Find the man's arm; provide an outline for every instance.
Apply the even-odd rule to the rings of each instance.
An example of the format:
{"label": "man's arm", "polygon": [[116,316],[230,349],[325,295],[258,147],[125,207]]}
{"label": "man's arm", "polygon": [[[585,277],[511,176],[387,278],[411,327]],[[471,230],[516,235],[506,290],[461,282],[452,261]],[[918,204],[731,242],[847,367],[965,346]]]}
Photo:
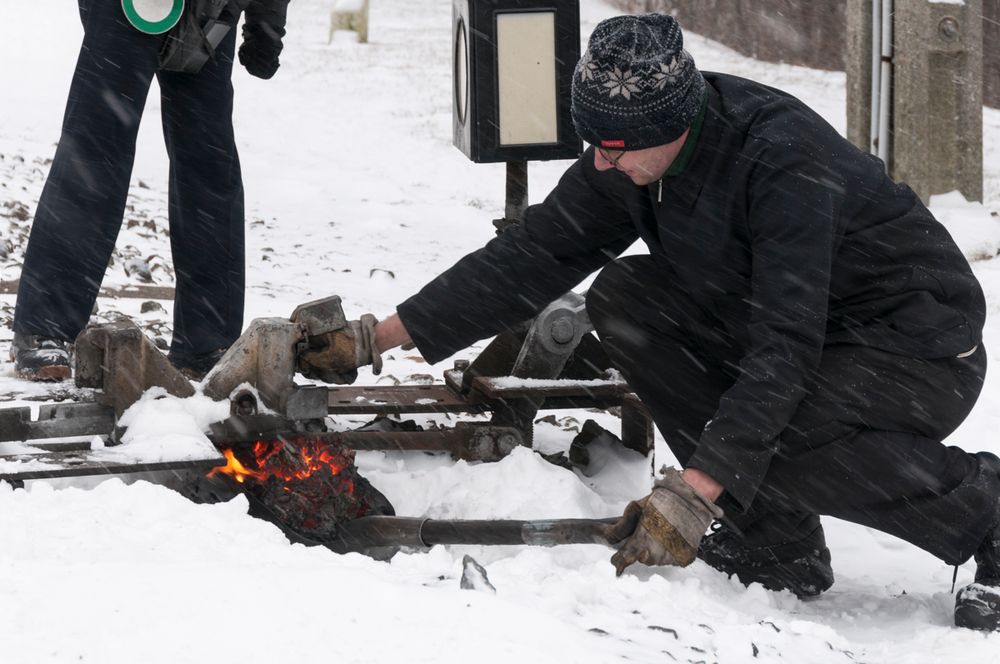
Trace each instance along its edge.
{"label": "man's arm", "polygon": [[682,474],[682,479],[699,493],[710,501],[715,502],[724,490],[724,486],[705,472],[696,468],[689,467],[684,470]]}
{"label": "man's arm", "polygon": [[806,382],[819,363],[825,341],[831,272],[840,226],[844,187],[840,176],[803,151],[766,147],[753,157],[756,167],[750,185],[748,216],[752,241],[751,316],[747,330],[746,353],[739,363],[740,378],[723,394],[716,412],[701,434],[698,446],[686,465],[711,475],[745,508],[750,505],[780,443],[779,436],[785,430],[806,392]]}
{"label": "man's arm", "polygon": [[639,236],[623,195],[621,186],[635,187],[626,180],[598,172],[594,169],[592,151],[588,152],[569,169],[543,203],[529,207],[523,221],[507,230],[482,248],[468,255],[396,308],[409,336],[429,363],[435,363],[481,339],[489,337],[531,318],[553,300],[567,291],[626,249]]}
{"label": "man's arm", "polygon": [[[410,337],[403,323],[398,314],[393,314],[380,321],[375,327],[375,344],[378,351],[382,352],[410,342]],[[722,485],[705,472],[695,468],[686,468],[682,474],[682,478],[686,482],[700,494],[712,502],[716,501],[724,489]]]}
{"label": "man's arm", "polygon": [[411,343],[410,337],[398,314],[392,314],[375,325],[375,345],[378,352],[384,352],[388,350],[404,344]]}

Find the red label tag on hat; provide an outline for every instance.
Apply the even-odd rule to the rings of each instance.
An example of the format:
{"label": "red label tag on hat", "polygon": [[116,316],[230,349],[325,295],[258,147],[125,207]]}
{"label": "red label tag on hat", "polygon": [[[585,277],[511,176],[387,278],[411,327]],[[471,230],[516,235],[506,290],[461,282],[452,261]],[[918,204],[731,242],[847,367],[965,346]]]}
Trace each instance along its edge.
{"label": "red label tag on hat", "polygon": [[608,148],[625,149],[625,140],[601,140],[601,147]]}

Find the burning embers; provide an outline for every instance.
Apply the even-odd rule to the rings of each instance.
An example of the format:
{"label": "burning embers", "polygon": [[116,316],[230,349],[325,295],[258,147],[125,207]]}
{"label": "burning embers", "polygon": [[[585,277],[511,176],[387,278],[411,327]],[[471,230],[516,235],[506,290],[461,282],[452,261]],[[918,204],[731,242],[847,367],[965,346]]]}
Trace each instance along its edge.
{"label": "burning embers", "polygon": [[228,464],[210,470],[208,477],[227,476],[238,482],[250,501],[250,514],[274,522],[294,541],[316,544],[335,544],[338,539],[338,523],[369,515],[395,513],[387,499],[359,474],[354,464],[355,452],[319,436],[297,435],[289,438],[280,437],[270,440],[259,440],[222,449]]}
{"label": "burning embers", "polygon": [[[248,477],[262,483],[272,478],[286,482],[308,479],[315,474],[339,477],[345,469],[352,467],[354,460],[354,452],[329,443],[301,436],[291,441],[281,439],[266,441],[255,441],[251,448],[253,459],[250,469],[237,458],[235,451],[231,449],[222,450],[228,465],[214,468],[209,472],[209,478],[219,473],[228,475],[240,483],[244,483]],[[353,481],[345,479],[347,486],[343,488],[349,493],[353,493]]]}

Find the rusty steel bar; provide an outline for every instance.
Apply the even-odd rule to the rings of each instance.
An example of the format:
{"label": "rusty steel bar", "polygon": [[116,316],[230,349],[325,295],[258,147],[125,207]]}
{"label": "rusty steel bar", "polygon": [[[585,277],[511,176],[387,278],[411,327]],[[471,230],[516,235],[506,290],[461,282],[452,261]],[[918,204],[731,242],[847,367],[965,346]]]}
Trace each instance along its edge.
{"label": "rusty steel bar", "polygon": [[382,415],[425,413],[482,413],[490,410],[498,404],[515,399],[531,398],[544,399],[543,409],[556,409],[586,407],[604,407],[620,405],[623,397],[630,389],[626,383],[613,381],[582,383],[578,381],[564,381],[559,385],[536,386],[522,385],[503,386],[503,380],[477,376],[471,382],[471,391],[466,395],[461,394],[463,373],[459,371],[445,371],[446,385],[352,386],[330,386],[329,391],[329,414],[334,415],[367,414]]}
{"label": "rusty steel bar", "polygon": [[518,383],[517,379],[478,377],[472,380],[472,388],[490,399],[515,399],[526,398],[596,400],[614,399],[618,401],[631,390],[625,382],[603,381],[580,382],[568,380],[559,380],[559,385],[533,385],[529,382]]}
{"label": "rusty steel bar", "polygon": [[542,409],[557,409],[587,407],[608,407],[620,405],[624,395],[630,392],[629,386],[624,381],[579,381],[560,379],[558,384],[532,386],[528,383],[520,384],[507,378],[479,376],[471,379],[466,388],[464,372],[457,370],[446,370],[444,374],[445,384],[456,393],[467,392],[465,398],[476,404],[487,404],[487,409],[494,404],[525,398],[544,398]]}
{"label": "rusty steel bar", "polygon": [[520,435],[515,429],[492,426],[487,423],[458,423],[454,428],[420,431],[374,431],[306,432],[271,429],[268,425],[276,421],[266,416],[254,416],[247,418],[232,417],[226,422],[210,425],[211,433],[209,437],[217,448],[224,449],[233,445],[261,440],[294,440],[298,438],[305,438],[316,443],[342,447],[355,450],[412,451],[443,451],[451,453],[455,458],[470,461],[496,461],[505,457],[523,441]]}
{"label": "rusty steel bar", "polygon": [[462,397],[445,385],[400,385],[387,387],[369,386],[348,387],[334,386],[329,387],[329,414],[334,415],[365,414],[376,415],[387,415],[421,413],[479,413],[487,410],[487,406]]}
{"label": "rusty steel bar", "polygon": [[20,462],[25,469],[0,471],[0,481],[22,482],[29,480],[106,475],[113,475],[146,472],[187,469],[201,469],[206,471],[215,466],[224,465],[225,460],[221,455],[208,458],[158,462],[110,461],[103,460],[86,452],[81,451],[38,455],[32,454],[3,456],[2,460],[8,462]]}
{"label": "rusty steel bar", "polygon": [[349,550],[363,550],[367,548],[401,546],[425,548],[436,545],[516,545],[549,546],[584,543],[611,546],[617,544],[609,539],[611,525],[617,522],[618,518],[591,519],[517,520],[438,520],[407,517],[367,516],[340,524],[342,540]]}
{"label": "rusty steel bar", "polygon": [[110,434],[115,426],[115,414],[112,408],[94,403],[83,402],[63,404],[44,404],[39,407],[37,419],[31,419],[31,408],[26,406],[0,410],[0,442],[9,441],[21,441],[54,438],[63,438]]}

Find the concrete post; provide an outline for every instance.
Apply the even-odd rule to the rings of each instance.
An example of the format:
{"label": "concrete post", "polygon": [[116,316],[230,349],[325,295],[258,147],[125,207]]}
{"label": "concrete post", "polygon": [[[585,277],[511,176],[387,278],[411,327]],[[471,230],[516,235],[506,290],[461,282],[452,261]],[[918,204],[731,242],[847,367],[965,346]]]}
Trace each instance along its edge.
{"label": "concrete post", "polygon": [[847,47],[845,61],[847,87],[846,92],[847,126],[847,137],[850,142],[868,152],[871,140],[870,129],[871,96],[872,0],[847,0],[846,29]]}
{"label": "concrete post", "polygon": [[[983,63],[982,0],[965,0],[961,2],[931,2],[924,0],[894,0],[894,47],[891,127],[893,136],[888,169],[892,177],[911,186],[925,202],[933,195],[958,189],[968,200],[982,201],[983,193],[982,150],[982,87]],[[871,13],[872,0],[848,0],[848,52],[847,67],[848,139],[867,151],[870,137]]]}
{"label": "concrete post", "polygon": [[895,179],[907,182],[925,201],[932,195],[958,189],[968,200],[983,201],[982,145],[982,67],[983,63],[982,0],[966,0],[962,2],[924,2],[920,0],[897,0],[895,7],[894,114],[894,158],[891,165],[891,173]]}

